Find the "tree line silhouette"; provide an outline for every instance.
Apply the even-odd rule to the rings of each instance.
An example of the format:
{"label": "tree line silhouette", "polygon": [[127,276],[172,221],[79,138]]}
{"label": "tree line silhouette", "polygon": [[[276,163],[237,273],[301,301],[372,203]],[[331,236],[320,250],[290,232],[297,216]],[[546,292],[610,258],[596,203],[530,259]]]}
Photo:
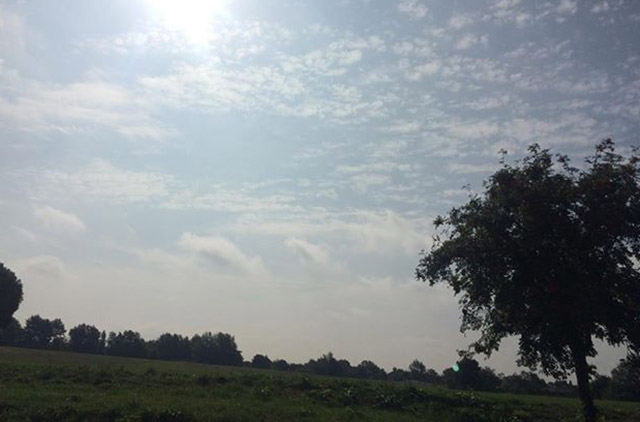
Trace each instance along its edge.
{"label": "tree line silhouette", "polygon": [[[61,319],[49,319],[34,315],[27,319],[23,327],[14,317],[4,329],[0,329],[0,346],[7,346],[137,358],[177,361],[188,361],[216,365],[252,367],[258,369],[308,373],[325,376],[408,382],[426,383],[445,386],[452,389],[542,395],[577,396],[577,387],[564,381],[547,382],[535,373],[525,371],[509,375],[498,374],[490,367],[481,367],[478,361],[468,356],[461,357],[453,368],[448,368],[441,372],[426,367],[422,361],[416,359],[405,369],[394,367],[389,373],[370,360],[364,360],[355,366],[345,359],[338,359],[330,352],[302,364],[288,362],[283,359],[270,359],[267,355],[257,354],[249,361],[245,361],[233,335],[220,332],[216,333],[208,332],[196,334],[191,337],[173,333],[165,333],[152,340],[145,340],[137,331],[107,332],[89,324],[82,323],[67,331]],[[591,384],[596,398],[640,401],[640,358],[631,356],[621,361],[610,376],[596,375]]]}

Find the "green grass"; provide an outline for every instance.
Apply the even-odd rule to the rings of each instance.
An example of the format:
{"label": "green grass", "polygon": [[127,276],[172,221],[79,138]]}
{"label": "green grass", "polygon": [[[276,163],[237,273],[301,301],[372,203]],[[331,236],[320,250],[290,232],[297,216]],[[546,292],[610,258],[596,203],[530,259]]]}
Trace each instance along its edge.
{"label": "green grass", "polygon": [[[167,362],[0,347],[0,420],[17,421],[317,421],[402,421],[475,422],[576,421],[579,414],[579,402],[572,399],[453,391],[429,386],[319,377],[302,374],[215,366],[178,362]],[[597,402],[605,421],[640,421],[640,403]]]}

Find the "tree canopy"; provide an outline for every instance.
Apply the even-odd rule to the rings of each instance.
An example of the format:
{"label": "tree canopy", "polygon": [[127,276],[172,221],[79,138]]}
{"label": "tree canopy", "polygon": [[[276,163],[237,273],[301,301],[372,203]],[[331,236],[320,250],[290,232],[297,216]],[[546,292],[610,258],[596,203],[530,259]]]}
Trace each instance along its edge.
{"label": "tree canopy", "polygon": [[243,364],[243,359],[241,353],[238,349],[234,337],[228,334],[222,333],[213,334],[210,332],[206,332],[201,335],[192,336],[191,343],[192,358],[197,362],[221,365],[239,366]]}
{"label": "tree canopy", "polygon": [[430,251],[423,253],[416,270],[417,279],[433,284],[443,282],[451,286],[459,299],[462,311],[462,331],[479,330],[480,338],[472,346],[475,352],[488,354],[498,349],[502,338],[519,335],[519,363],[532,369],[539,367],[547,374],[562,378],[575,370],[586,419],[596,420],[589,387],[589,367],[585,359],[595,355],[594,338],[616,345],[625,345],[634,350],[640,349],[640,160],[637,149],[632,149],[626,157],[617,153],[613,141],[605,140],[597,145],[594,155],[588,157],[582,169],[571,167],[568,156],[554,155],[537,145],[530,146],[527,157],[513,165],[501,161],[502,167],[483,184],[484,193],[472,196],[467,203],[436,218],[435,225],[440,230]]}
{"label": "tree canopy", "polygon": [[620,363],[612,372],[609,389],[610,389],[609,395],[613,398],[632,401],[640,401],[640,355],[632,354],[625,358]]}
{"label": "tree canopy", "polygon": [[26,344],[31,347],[40,348],[45,348],[60,349],[65,340],[64,338],[66,331],[64,324],[59,318],[51,320],[43,318],[38,315],[33,315],[26,322],[24,328]]}
{"label": "tree canopy", "polygon": [[23,289],[21,280],[9,268],[5,267],[3,263],[0,263],[0,328],[4,328],[12,322],[12,317],[20,305],[23,299]]}
{"label": "tree canopy", "polygon": [[101,353],[105,347],[104,340],[102,337],[101,332],[94,326],[86,324],[80,324],[70,330],[69,331],[69,346],[72,351],[83,353]]}

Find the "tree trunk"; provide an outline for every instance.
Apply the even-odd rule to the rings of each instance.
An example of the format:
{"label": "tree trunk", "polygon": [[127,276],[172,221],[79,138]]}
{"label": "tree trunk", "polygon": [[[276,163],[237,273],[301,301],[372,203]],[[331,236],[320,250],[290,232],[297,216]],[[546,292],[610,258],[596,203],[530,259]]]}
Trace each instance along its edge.
{"label": "tree trunk", "polygon": [[586,360],[586,355],[581,348],[572,347],[571,349],[574,362],[578,387],[579,396],[582,403],[582,409],[585,420],[585,422],[596,422],[597,412],[594,404],[592,392],[589,383],[589,367]]}

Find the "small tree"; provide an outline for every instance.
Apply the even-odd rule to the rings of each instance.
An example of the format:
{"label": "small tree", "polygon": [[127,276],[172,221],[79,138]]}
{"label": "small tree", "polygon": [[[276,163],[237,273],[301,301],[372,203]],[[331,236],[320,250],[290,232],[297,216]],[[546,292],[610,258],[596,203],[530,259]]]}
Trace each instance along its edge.
{"label": "small tree", "polygon": [[253,358],[251,362],[251,366],[254,368],[261,369],[266,369],[270,368],[272,363],[268,356],[259,354],[256,354]]}
{"label": "small tree", "polygon": [[158,359],[167,360],[181,360],[185,361],[190,359],[191,353],[191,344],[188,337],[177,334],[164,333],[157,339],[156,344],[157,355]]}
{"label": "small tree", "polygon": [[385,379],[387,375],[384,369],[383,369],[378,366],[373,362],[368,360],[364,360],[359,364],[358,364],[354,371],[354,375],[359,378],[378,379]]}
{"label": "small tree", "polygon": [[38,315],[33,315],[25,322],[24,332],[26,345],[31,347],[43,349],[60,349],[64,346],[66,329],[63,323],[60,319],[49,320]]}
{"label": "small tree", "polygon": [[504,377],[501,384],[501,388],[504,392],[519,394],[544,394],[547,387],[546,382],[533,372],[522,371],[520,374],[514,374]]}
{"label": "small tree", "polygon": [[285,371],[289,370],[290,366],[290,365],[286,360],[282,359],[277,359],[272,362],[272,368],[276,370]]}
{"label": "small tree", "polygon": [[619,400],[640,401],[640,355],[630,355],[625,359],[621,360],[620,364],[612,371],[609,388],[611,397]]}
{"label": "small tree", "polygon": [[425,381],[426,377],[426,368],[424,364],[416,359],[409,365],[408,369],[411,379],[419,381]]}
{"label": "small tree", "polygon": [[142,358],[146,357],[147,351],[145,341],[141,336],[140,333],[130,330],[126,330],[123,332],[110,332],[106,344],[106,352],[108,355],[129,357]]}
{"label": "small tree", "polygon": [[449,368],[443,371],[443,378],[445,383],[449,388],[470,390],[480,390],[482,385],[481,378],[481,368],[478,362],[474,359],[465,356],[457,362],[455,370],[451,368]]}
{"label": "small tree", "polygon": [[23,300],[23,292],[22,283],[12,271],[0,263],[0,328],[4,328],[12,322],[12,317]]}
{"label": "small tree", "polygon": [[100,341],[101,333],[95,326],[85,324],[81,324],[69,330],[69,348],[73,351],[83,353],[90,353],[97,354],[102,352],[102,346]]}
{"label": "small tree", "polygon": [[237,347],[234,337],[229,334],[221,333],[213,334],[210,332],[206,332],[201,335],[196,335],[191,338],[191,345],[192,359],[198,362],[220,365],[241,366],[243,362],[242,354]]}
{"label": "small tree", "polygon": [[24,342],[24,332],[20,323],[14,318],[12,318],[11,322],[3,328],[0,328],[0,345],[7,346],[21,346]]}
{"label": "small tree", "polygon": [[606,140],[597,145],[595,154],[587,159],[585,170],[570,167],[567,156],[554,156],[537,145],[530,146],[528,156],[514,166],[505,164],[484,183],[484,193],[470,198],[468,203],[435,220],[436,227],[444,230],[435,238],[431,251],[423,254],[416,271],[417,278],[432,284],[447,282],[460,297],[462,312],[462,331],[479,330],[482,336],[472,345],[475,352],[488,354],[498,349],[502,339],[511,335],[519,336],[519,363],[533,369],[539,365],[546,374],[562,378],[575,370],[585,421],[595,421],[596,413],[589,384],[590,368],[586,359],[595,355],[594,338],[616,345],[626,345],[631,348],[640,348],[640,273],[638,263],[640,256],[640,159],[635,148],[627,158],[616,153],[613,142]]}
{"label": "small tree", "polygon": [[328,352],[327,354],[322,355],[319,359],[315,360],[311,359],[306,365],[307,369],[315,374],[335,376],[348,376],[352,369],[350,363],[346,360],[336,360],[332,352]]}

